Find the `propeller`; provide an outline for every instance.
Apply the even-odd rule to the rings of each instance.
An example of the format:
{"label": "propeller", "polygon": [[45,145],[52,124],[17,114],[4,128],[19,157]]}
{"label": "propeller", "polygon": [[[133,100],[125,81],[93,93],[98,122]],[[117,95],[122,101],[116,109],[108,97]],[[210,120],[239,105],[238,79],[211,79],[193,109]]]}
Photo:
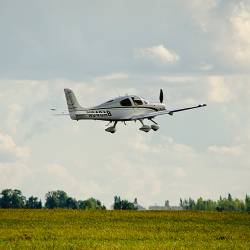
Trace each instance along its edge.
{"label": "propeller", "polygon": [[160,89],[160,96],[159,97],[160,103],[163,103],[164,96],[163,95],[163,91],[164,90]]}

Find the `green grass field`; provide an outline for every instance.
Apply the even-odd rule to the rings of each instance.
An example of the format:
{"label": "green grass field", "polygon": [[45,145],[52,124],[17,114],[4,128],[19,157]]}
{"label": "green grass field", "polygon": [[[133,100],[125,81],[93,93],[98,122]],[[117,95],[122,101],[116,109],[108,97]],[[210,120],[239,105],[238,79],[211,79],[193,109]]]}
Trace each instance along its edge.
{"label": "green grass field", "polygon": [[250,213],[218,213],[181,211],[171,212],[160,212],[146,211],[142,212],[132,211],[101,211],[47,210],[1,210],[0,211],[0,249],[107,249],[250,249]]}

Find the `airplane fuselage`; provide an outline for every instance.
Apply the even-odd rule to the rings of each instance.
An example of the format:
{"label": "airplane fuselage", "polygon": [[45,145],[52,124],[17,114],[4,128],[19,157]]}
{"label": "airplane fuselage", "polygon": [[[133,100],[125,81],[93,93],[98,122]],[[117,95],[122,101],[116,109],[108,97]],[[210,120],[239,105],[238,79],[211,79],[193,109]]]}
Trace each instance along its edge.
{"label": "airplane fuselage", "polygon": [[[71,118],[75,120],[92,120],[115,121],[128,121],[131,117],[135,115],[139,115],[152,112],[157,111],[165,110],[165,105],[160,103],[152,104],[149,103],[143,99],[137,96],[123,96],[94,107],[88,109],[80,108],[75,108],[74,113],[71,114]],[[123,104],[129,105],[131,106],[123,106]]]}
{"label": "airplane fuselage", "polygon": [[138,108],[139,107],[123,108],[122,111],[120,107],[116,107],[107,109],[103,108],[101,109],[95,108],[93,108],[85,110],[80,110],[75,112],[75,116],[74,119],[77,120],[94,120],[115,121],[126,121],[130,120],[130,117],[134,115],[139,115],[152,112],[153,111],[157,111],[157,109],[155,108],[144,107]]}

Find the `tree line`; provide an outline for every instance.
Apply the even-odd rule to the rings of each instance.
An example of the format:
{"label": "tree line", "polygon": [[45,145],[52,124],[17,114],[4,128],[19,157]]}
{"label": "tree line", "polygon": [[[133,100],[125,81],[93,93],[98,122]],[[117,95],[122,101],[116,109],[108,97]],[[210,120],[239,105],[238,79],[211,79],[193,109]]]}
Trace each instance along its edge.
{"label": "tree line", "polygon": [[[4,189],[0,194],[0,208],[20,208],[39,209],[44,208],[53,209],[58,208],[71,209],[94,210],[106,210],[106,207],[102,204],[100,200],[94,198],[90,198],[85,200],[78,200],[67,195],[67,193],[61,190],[47,192],[45,196],[45,203],[43,204],[41,200],[37,197],[32,196],[27,198],[23,195],[21,191],[17,189]],[[180,199],[180,207],[185,210],[215,211],[246,211],[250,212],[250,196],[246,194],[245,201],[234,198],[229,193],[227,198],[222,198],[221,196],[219,200],[215,201],[208,199],[199,198],[195,200],[191,198],[187,199]],[[136,197],[133,203],[125,199],[124,200],[119,196],[114,196],[114,202],[112,206],[113,210],[138,210],[139,206]]]}
{"label": "tree line", "polygon": [[218,212],[227,211],[246,211],[250,212],[250,196],[248,195],[247,194],[244,201],[237,198],[234,199],[230,193],[229,192],[228,197],[224,198],[220,196],[219,200],[215,201],[208,199],[207,200],[200,197],[196,201],[191,198],[187,199],[180,199],[180,207],[181,207],[185,210],[191,210],[212,211],[220,211]]}
{"label": "tree line", "polygon": [[[58,208],[71,209],[94,210],[106,210],[106,207],[99,200],[94,198],[90,198],[85,200],[78,200],[67,195],[67,193],[61,190],[47,192],[45,196],[45,202],[43,205],[41,200],[37,197],[32,196],[28,198],[25,197],[20,190],[16,189],[4,189],[0,194],[0,208],[20,208],[39,209],[44,208],[53,209]],[[127,200],[123,200],[118,196],[114,196],[114,202],[112,208],[116,210],[138,210],[137,198],[134,202],[130,202]]]}
{"label": "tree line", "polygon": [[99,200],[94,198],[90,198],[85,200],[77,200],[67,195],[67,193],[61,190],[53,191],[48,192],[45,196],[45,204],[43,205],[41,200],[36,197],[32,196],[28,198],[25,197],[20,190],[16,189],[12,190],[13,189],[4,189],[0,194],[0,208],[22,208],[37,209],[46,208],[50,209],[61,208],[72,209],[95,210],[105,210],[106,208]]}
{"label": "tree line", "polygon": [[137,198],[135,198],[134,202],[130,202],[127,200],[126,199],[124,200],[121,199],[120,196],[115,196],[114,199],[113,209],[116,210],[138,210],[138,207]]}

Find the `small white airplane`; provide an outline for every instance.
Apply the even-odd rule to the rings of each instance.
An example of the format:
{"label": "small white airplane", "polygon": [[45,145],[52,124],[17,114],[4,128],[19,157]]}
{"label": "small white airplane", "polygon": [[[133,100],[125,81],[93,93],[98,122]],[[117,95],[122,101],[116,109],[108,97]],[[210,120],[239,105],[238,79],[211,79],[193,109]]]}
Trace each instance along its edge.
{"label": "small white airplane", "polygon": [[[72,90],[68,89],[64,89],[66,99],[69,113],[62,113],[56,115],[69,115],[72,120],[96,120],[109,121],[108,127],[104,130],[111,133],[116,133],[116,126],[118,122],[124,122],[125,126],[127,121],[138,121],[142,124],[141,131],[148,132],[152,129],[152,130],[156,131],[159,129],[159,125],[153,120],[156,116],[165,114],[172,115],[177,112],[199,108],[207,106],[206,104],[202,104],[195,106],[178,109],[168,110],[163,102],[163,93],[162,89],[160,90],[159,103],[151,103],[140,97],[135,95],[127,95],[118,97],[96,106],[89,108],[83,108],[78,102],[75,95]],[[150,120],[154,124],[150,125],[147,125],[142,122],[146,119]],[[52,111],[56,111],[56,109],[51,109]]]}

